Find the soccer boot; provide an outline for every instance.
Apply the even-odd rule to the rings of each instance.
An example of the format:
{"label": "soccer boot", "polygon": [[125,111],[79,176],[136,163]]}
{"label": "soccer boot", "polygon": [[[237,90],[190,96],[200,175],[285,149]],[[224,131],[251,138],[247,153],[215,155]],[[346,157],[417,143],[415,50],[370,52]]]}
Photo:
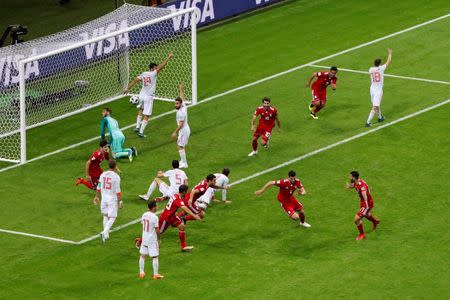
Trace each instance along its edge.
{"label": "soccer boot", "polygon": [[313,106],[310,104],[308,108],[309,108],[309,109],[311,113],[314,109],[314,106]]}
{"label": "soccer boot", "polygon": [[143,278],[145,277],[146,273],[139,273],[138,277],[142,279]]}
{"label": "soccer boot", "polygon": [[184,252],[188,252],[194,248],[193,246],[186,246],[182,248],[181,251]]}
{"label": "soccer boot", "polygon": [[299,225],[306,228],[310,228],[311,226],[309,223],[305,222],[300,222]]}
{"label": "soccer boot", "polygon": [[164,276],[159,274],[155,274],[154,276],[153,274],[153,279],[157,280],[158,279],[163,279],[164,277]]}
{"label": "soccer boot", "polygon": [[317,120],[318,118],[316,114],[312,112],[311,111],[310,115],[313,119]]}
{"label": "soccer boot", "polygon": [[359,241],[364,239],[365,237],[365,233],[361,233],[357,236],[356,240]]}
{"label": "soccer boot", "polygon": [[148,201],[149,197],[145,194],[141,194],[143,195],[138,195],[139,198],[145,201]]}
{"label": "soccer boot", "polygon": [[257,151],[253,151],[249,153],[248,156],[249,157],[257,155],[258,152]]}
{"label": "soccer boot", "polygon": [[380,222],[379,220],[375,220],[377,221],[373,222],[373,226],[372,227],[374,231],[375,231],[377,227]]}
{"label": "soccer boot", "polygon": [[138,128],[134,128],[134,132],[139,133],[140,131],[140,129]]}
{"label": "soccer boot", "polygon": [[134,156],[138,156],[138,152],[136,148],[137,147],[132,146],[131,149],[133,157]]}
{"label": "soccer boot", "polygon": [[365,127],[371,127],[372,126],[371,123],[365,123]]}
{"label": "soccer boot", "polygon": [[269,142],[265,143],[267,144],[262,145],[267,151],[269,148]]}
{"label": "soccer boot", "polygon": [[144,138],[147,136],[145,134],[138,132],[137,134],[140,138]]}
{"label": "soccer boot", "polygon": [[384,115],[383,117],[382,115],[381,118],[378,118],[378,122],[383,122],[385,119]]}
{"label": "soccer boot", "polygon": [[100,233],[99,236],[103,244],[105,244],[106,240],[106,238],[103,233]]}
{"label": "soccer boot", "polygon": [[77,186],[82,183],[83,179],[84,178],[78,178],[75,183],[74,186]]}
{"label": "soccer boot", "polygon": [[128,159],[130,163],[133,162],[133,156],[132,152],[131,152],[128,157]]}

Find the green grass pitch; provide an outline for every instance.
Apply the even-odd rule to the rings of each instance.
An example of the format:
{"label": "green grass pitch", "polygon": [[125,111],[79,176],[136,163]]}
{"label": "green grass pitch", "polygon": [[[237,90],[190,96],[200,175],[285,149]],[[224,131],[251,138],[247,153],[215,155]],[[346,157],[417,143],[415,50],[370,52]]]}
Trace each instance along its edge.
{"label": "green grass pitch", "polygon": [[[138,253],[133,244],[141,229],[138,223],[112,233],[108,243],[103,246],[97,238],[80,246],[0,232],[0,299],[46,298],[53,299],[158,299],[203,298],[207,299],[390,298],[448,299],[450,295],[448,268],[449,233],[448,229],[450,161],[449,120],[450,106],[447,104],[234,186],[229,192],[232,205],[212,205],[203,222],[187,223],[187,241],[196,247],[192,253],[180,254],[176,230],[170,228],[163,236],[160,258],[160,272],[167,277],[160,281],[138,279]],[[232,182],[366,131],[363,126],[370,108],[368,75],[340,71],[337,92],[329,92],[328,102],[317,121],[309,119],[307,107],[311,91],[303,86],[316,67],[306,67],[191,108],[188,113],[192,133],[187,152],[190,166],[187,171],[191,185],[225,166],[230,167]],[[450,7],[446,1],[349,1],[293,1],[204,30],[198,33],[199,92],[202,99],[432,19],[447,14]],[[83,187],[73,188],[74,179],[84,174],[84,163],[96,146],[97,141],[0,173],[0,228],[76,241],[95,235],[102,228],[99,208],[92,205],[93,193]],[[431,24],[319,63],[366,72],[375,57],[386,58],[386,48],[393,47],[393,62],[387,74],[446,81],[450,71],[449,48],[450,19],[446,18]],[[140,217],[147,207],[136,195],[145,191],[157,170],[169,168],[170,161],[178,157],[175,142],[169,138],[176,122],[172,114],[150,122],[146,140],[139,139],[129,130],[125,131],[127,145],[135,145],[141,153],[133,163],[120,161],[125,208],[120,211],[115,226],[125,224]],[[449,99],[450,85],[386,77],[382,108],[388,123]],[[28,131],[28,156],[32,158],[96,136],[99,131],[100,109],[93,109],[82,114]],[[269,180],[284,177],[290,169],[295,169],[309,194],[301,198],[311,229],[300,228],[286,217],[275,198],[277,190],[273,188],[258,198],[253,193]],[[274,132],[269,150],[249,159],[251,133],[249,129],[251,115],[263,96],[269,96],[280,113],[282,133]],[[375,199],[374,214],[383,221],[375,233],[366,222],[367,240],[355,242],[357,231],[352,221],[359,204],[356,192],[343,190],[348,172],[356,168],[370,186]],[[136,110],[125,99],[110,104],[121,127],[134,123]],[[154,115],[173,110],[172,104],[156,102]],[[151,262],[146,262],[147,273],[151,273]]]}

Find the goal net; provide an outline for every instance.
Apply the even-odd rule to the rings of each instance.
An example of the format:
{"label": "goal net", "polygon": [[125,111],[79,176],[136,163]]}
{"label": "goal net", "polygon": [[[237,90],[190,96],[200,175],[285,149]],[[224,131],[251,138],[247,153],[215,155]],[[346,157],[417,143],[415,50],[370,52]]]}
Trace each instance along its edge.
{"label": "goal net", "polygon": [[[26,162],[26,136],[27,130],[62,119],[108,102],[123,98],[123,92],[130,80],[147,70],[150,62],[161,63],[170,52],[174,53],[174,57],[159,76],[155,99],[170,101],[178,96],[178,83],[184,82],[186,89],[186,98],[195,104],[197,100],[196,91],[196,26],[195,9],[174,11],[167,9],[125,4],[113,12],[89,22],[65,31],[24,43],[0,48],[0,160],[11,162]],[[140,85],[136,85],[129,94],[139,94]]]}

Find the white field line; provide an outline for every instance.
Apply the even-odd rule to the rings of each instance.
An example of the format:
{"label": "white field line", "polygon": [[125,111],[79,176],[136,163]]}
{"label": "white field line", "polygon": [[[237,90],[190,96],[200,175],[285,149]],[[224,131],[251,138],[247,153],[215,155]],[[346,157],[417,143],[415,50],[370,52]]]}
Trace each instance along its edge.
{"label": "white field line", "polygon": [[[230,184],[230,186],[234,186],[250,180],[273,171],[284,167],[320,153],[333,148],[380,130],[411,118],[447,104],[450,103],[450,98],[441,102],[418,111],[382,125],[352,136],[316,150],[300,156],[259,172],[253,174],[235,181]],[[21,232],[0,229],[0,232],[23,235],[38,238],[79,245],[86,243],[99,237],[99,235],[97,234],[84,239],[77,242],[49,237]],[[114,232],[135,224],[140,222],[140,218],[139,218],[118,226],[112,229],[111,232]],[[162,212],[159,210],[158,214]]]}
{"label": "white field line", "polygon": [[[418,81],[433,83],[450,85],[450,82],[445,81],[428,79],[424,78],[412,77],[396,75],[388,74],[385,73],[384,76],[387,77],[397,78],[402,79]],[[347,72],[363,74],[369,74],[369,72],[367,71],[356,70],[343,68],[339,67],[338,70]],[[325,66],[313,64],[311,64],[311,67],[325,68],[327,69],[331,67],[329,66]]]}
{"label": "white field line", "polygon": [[[310,62],[289,69],[264,78],[221,93],[204,99],[198,102],[195,106],[206,103],[213,100],[224,96],[247,88],[281,76],[282,76],[309,66],[335,57],[373,44],[422,27],[447,18],[450,14],[447,14],[430,20],[407,28],[379,38],[347,49]],[[25,164],[45,158],[88,143],[98,140],[99,137],[97,136],[75,144],[45,154],[28,160]],[[176,112],[176,110],[172,110],[156,116],[150,119],[154,120]],[[18,164],[0,169],[0,173],[20,166],[24,164]],[[120,129],[125,130],[133,127],[136,124],[131,124]]]}

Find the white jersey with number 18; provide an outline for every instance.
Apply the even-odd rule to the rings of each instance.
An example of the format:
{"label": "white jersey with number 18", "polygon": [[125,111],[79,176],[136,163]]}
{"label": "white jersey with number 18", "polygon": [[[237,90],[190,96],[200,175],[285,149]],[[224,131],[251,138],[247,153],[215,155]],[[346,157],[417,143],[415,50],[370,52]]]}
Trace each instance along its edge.
{"label": "white jersey with number 18", "polygon": [[371,90],[382,90],[383,86],[384,78],[384,72],[387,66],[385,64],[378,67],[371,67],[369,70],[369,71],[371,78]]}

